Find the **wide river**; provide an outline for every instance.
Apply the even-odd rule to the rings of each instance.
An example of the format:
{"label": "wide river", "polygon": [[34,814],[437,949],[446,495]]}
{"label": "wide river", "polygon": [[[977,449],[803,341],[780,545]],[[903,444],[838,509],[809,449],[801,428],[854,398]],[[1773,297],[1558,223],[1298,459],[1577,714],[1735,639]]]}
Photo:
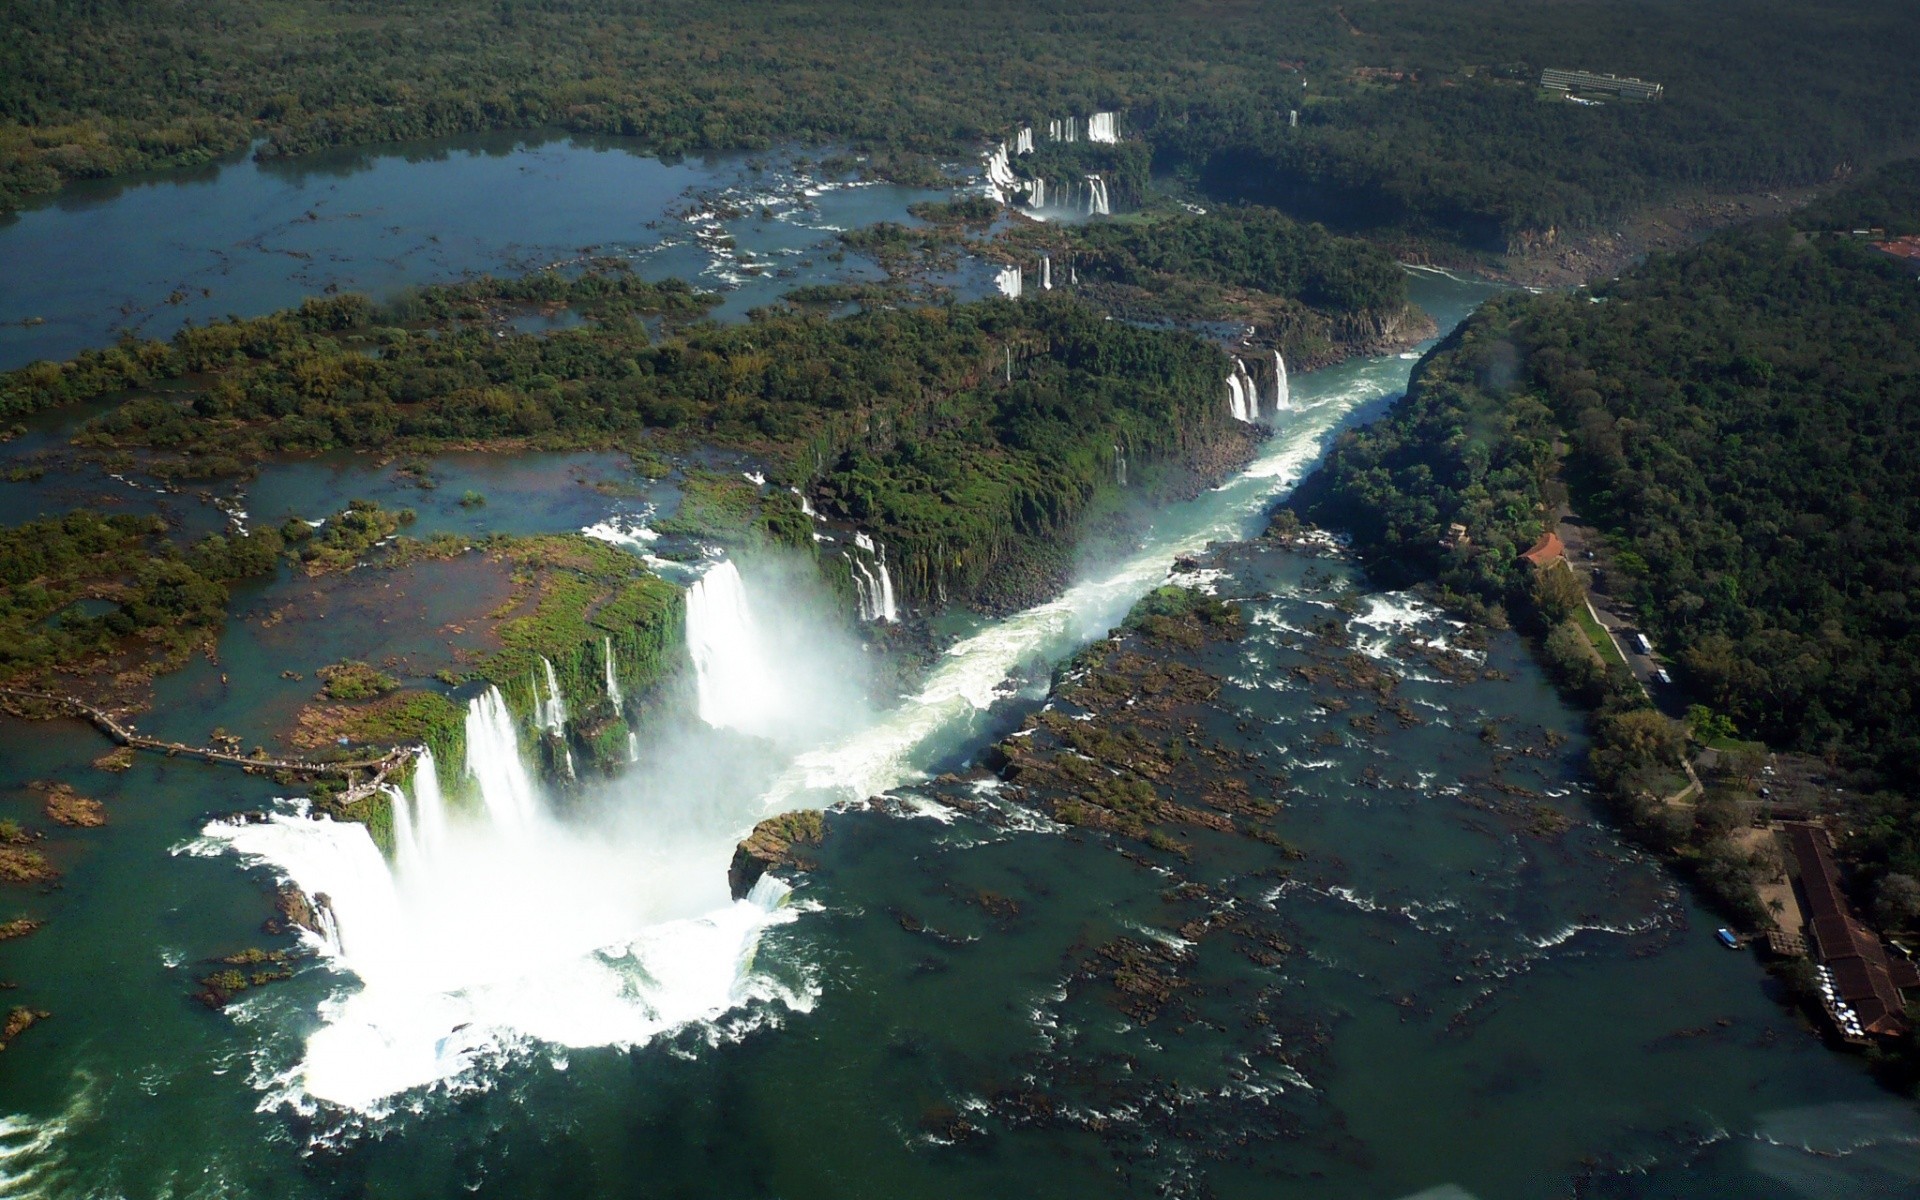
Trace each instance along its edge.
{"label": "wide river", "polygon": [[[845,624],[769,563],[741,562],[734,662],[767,682],[749,714],[693,720],[641,748],[627,775],[563,811],[542,796],[521,825],[469,819],[435,855],[390,874],[357,829],[309,819],[262,780],[149,755],[121,775],[90,767],[106,747],[88,727],[0,722],[0,815],[41,825],[27,781],[62,778],[108,805],[110,825],[48,838],[66,886],[45,896],[9,891],[1,914],[47,922],[0,957],[17,1001],[54,1012],[0,1058],[0,1195],[233,1197],[1474,1196],[1913,1196],[1920,1187],[1920,1111],[1877,1088],[1859,1061],[1830,1053],[1771,998],[1757,962],[1714,946],[1710,921],[1664,871],[1621,844],[1584,802],[1579,727],[1513,638],[1494,638],[1486,662],[1502,676],[1460,683],[1424,671],[1408,640],[1448,638],[1447,623],[1404,596],[1329,599],[1356,581],[1347,567],[1263,551],[1234,561],[1211,585],[1248,601],[1254,634],[1200,664],[1229,678],[1214,736],[1283,767],[1292,782],[1280,828],[1306,855],[1298,864],[1227,846],[1187,871],[1293,947],[1277,967],[1201,953],[1188,1017],[1141,1025],[1070,979],[1090,949],[1121,935],[1178,944],[1166,877],[1018,811],[959,817],[916,795],[927,776],[963,763],[1035,702],[1047,668],[1103,633],[1185,553],[1250,534],[1335,435],[1403,390],[1411,361],[1385,357],[1302,375],[1258,461],[1219,489],[1158,513],[1137,553],[1091,562],[1060,600],[966,630],[913,694],[866,706],[846,684],[862,657]],[[9,365],[225,312],[261,312],[331,285],[372,289],[613,252],[729,291],[730,317],[799,283],[872,274],[831,254],[834,228],[900,218],[921,191],[840,185],[788,160],[663,164],[608,145],[499,138],[159,179],[64,198],[0,228],[1,319],[0,354]],[[430,529],[562,531],[641,521],[672,495],[583,485],[623,474],[611,456],[436,457],[437,491],[417,492],[387,466],[349,459],[271,465],[240,497],[256,521],[319,515],[357,495],[406,500]],[[266,742],[314,686],[281,677],[343,658],[406,654],[445,621],[436,596],[334,605],[323,620],[269,617],[304,585],[286,577],[242,591],[219,658],[163,679],[149,728],[198,741],[215,725]],[[271,890],[284,878],[334,898],[342,933],[280,982],[216,1014],[189,998],[209,959],[260,942]],[[837,816],[818,871],[791,896],[730,902],[724,875],[734,839],[765,812],[888,792],[906,803]],[[1423,721],[1414,729],[1364,734],[1291,683],[1307,630],[1330,619],[1403,684]],[[106,496],[124,507],[182,503],[76,469],[60,485],[0,490],[7,520]],[[1413,297],[1450,329],[1493,289],[1422,273]],[[1537,799],[1521,818],[1475,799],[1493,774]],[[38,424],[27,447],[56,444],[70,420]],[[274,819],[237,827],[220,818],[254,809]],[[479,511],[455,501],[469,485],[490,496]]]}

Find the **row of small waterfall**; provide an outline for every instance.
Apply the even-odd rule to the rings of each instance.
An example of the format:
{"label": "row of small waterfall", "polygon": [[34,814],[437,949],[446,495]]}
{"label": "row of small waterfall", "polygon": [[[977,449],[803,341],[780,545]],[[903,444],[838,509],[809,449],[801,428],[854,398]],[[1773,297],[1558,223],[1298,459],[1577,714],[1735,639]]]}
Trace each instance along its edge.
{"label": "row of small waterfall", "polygon": [[[1005,297],[1017,299],[1024,295],[1027,269],[1018,264],[1008,264],[998,271],[995,278],[996,289]],[[1055,286],[1050,255],[1042,255],[1032,273],[1037,276],[1039,287],[1044,291],[1053,290]],[[1067,279],[1067,285],[1078,285],[1077,268],[1069,261]]]}
{"label": "row of small waterfall", "polygon": [[1050,186],[1046,178],[1021,178],[1013,171],[1008,144],[1000,142],[984,156],[987,193],[999,203],[1012,203],[1017,200],[1030,210],[1050,209],[1090,216],[1111,214],[1109,185],[1100,174],[1087,174],[1079,180],[1069,180]]}
{"label": "row of small waterfall", "polygon": [[1272,412],[1277,413],[1291,408],[1290,385],[1284,359],[1277,349],[1273,354],[1273,373],[1266,389],[1254,379],[1243,360],[1237,357],[1233,359],[1233,369],[1226,380],[1228,406],[1234,419],[1246,423],[1254,423],[1260,419],[1264,393],[1270,399]]}

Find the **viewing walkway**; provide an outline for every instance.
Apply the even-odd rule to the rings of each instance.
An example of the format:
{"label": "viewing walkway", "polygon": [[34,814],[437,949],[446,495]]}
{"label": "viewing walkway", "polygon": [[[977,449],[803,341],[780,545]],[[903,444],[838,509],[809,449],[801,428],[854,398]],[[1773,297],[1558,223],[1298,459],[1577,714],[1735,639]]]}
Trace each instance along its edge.
{"label": "viewing walkway", "polygon": [[374,771],[372,787],[418,752],[414,747],[399,747],[373,758],[342,760],[314,760],[245,755],[236,752],[166,740],[145,735],[103,709],[71,696],[0,686],[0,699],[28,700],[48,704],[85,719],[117,743],[128,747],[162,753],[170,757],[188,757],[208,762],[311,777],[337,777],[350,780],[359,772]]}

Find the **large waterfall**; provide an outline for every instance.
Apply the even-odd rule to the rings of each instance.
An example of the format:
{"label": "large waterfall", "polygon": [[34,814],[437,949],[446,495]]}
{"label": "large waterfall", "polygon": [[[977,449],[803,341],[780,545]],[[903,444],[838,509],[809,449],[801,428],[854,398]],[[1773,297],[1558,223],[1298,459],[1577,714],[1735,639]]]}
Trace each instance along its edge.
{"label": "large waterfall", "polygon": [[1010,265],[1001,269],[996,277],[996,286],[1003,296],[1012,299],[1019,299],[1022,294],[1022,280],[1020,268],[1016,265]]}
{"label": "large waterfall", "polygon": [[395,864],[402,874],[421,874],[429,869],[429,864],[446,852],[449,825],[445,802],[437,772],[437,764],[431,749],[422,747],[416,762],[411,795],[397,788],[388,788],[393,818]]}
{"label": "large waterfall", "polygon": [[1111,112],[1094,113],[1088,123],[1087,134],[1089,142],[1113,144],[1119,142],[1117,115]]}
{"label": "large waterfall", "polygon": [[498,689],[489,688],[467,706],[468,772],[480,794],[480,805],[449,811],[432,754],[422,753],[408,792],[393,790],[393,861],[384,859],[366,826],[293,811],[259,821],[214,823],[192,853],[230,852],[272,867],[314,901],[317,947],[333,968],[354,980],[320,1007],[321,1025],[271,1086],[278,1097],[303,1105],[308,1097],[379,1116],[399,1093],[430,1086],[484,1085],[474,1069],[535,1041],[557,1047],[638,1045],[677,1027],[713,1020],[758,998],[806,1009],[811,996],[753,970],[753,949],[762,931],[795,915],[783,906],[786,888],[772,877],[741,903],[726,896],[725,855],[754,817],[736,805],[699,821],[656,822],[643,830],[573,824],[550,812],[523,763],[511,716]]}
{"label": "large waterfall", "polygon": [[1274,350],[1275,377],[1274,396],[1275,412],[1285,411],[1291,408],[1291,390],[1286,366],[1280,351]]}
{"label": "large waterfall", "polygon": [[512,716],[499,689],[492,686],[470,703],[465,723],[467,775],[477,787],[483,804],[492,823],[504,829],[525,829],[537,819],[538,806],[532,781],[521,759]]}
{"label": "large waterfall", "polygon": [[[326,896],[314,945],[337,980],[317,1011],[296,1008],[299,1036],[262,1041],[261,1078],[270,1098],[306,1107],[315,1099],[375,1115],[414,1104],[425,1087],[486,1088],[500,1059],[573,1047],[637,1045],[680,1027],[724,1020],[709,1036],[724,1037],[770,1018],[773,1003],[805,1008],[819,987],[787,955],[755,950],[763,930],[795,914],[771,879],[743,903],[729,900],[724,876],[735,843],[760,817],[795,806],[875,795],[944,760],[975,731],[979,711],[1013,693],[1022,664],[1063,657],[1117,623],[1135,598],[1162,582],[1173,557],[1245,532],[1312,460],[1353,407],[1404,383],[1405,363],[1359,366],[1355,384],[1296,397],[1296,417],[1240,478],[1162,515],[1138,551],[1082,580],[1057,599],[984,626],[945,652],[919,691],[882,715],[858,707],[867,686],[848,683],[867,656],[828,613],[783,581],[767,592],[728,562],[716,562],[688,593],[688,643],[696,658],[702,715],[730,722],[720,698],[745,694],[740,709],[755,710],[755,693],[788,698],[762,722],[784,738],[775,744],[689,721],[639,749],[644,766],[609,785],[595,807],[576,797],[556,812],[524,765],[515,722],[500,692],[489,687],[468,703],[466,784],[453,788],[454,764],[423,759],[396,815],[392,863],[383,858],[367,827],[297,810],[247,822],[214,822],[192,853],[232,853],[291,881],[310,897]],[[890,550],[864,534],[850,545],[871,571]]]}
{"label": "large waterfall", "polygon": [[1033,153],[1035,149],[1034,132],[1031,127],[1022,127],[1016,134],[1014,151],[1015,155],[1024,155]]}
{"label": "large waterfall", "polygon": [[758,627],[747,601],[747,590],[731,560],[716,562],[687,591],[687,652],[693,659],[701,719],[718,730],[738,730],[742,733],[765,733],[780,704],[773,681],[765,674]]}
{"label": "large waterfall", "polygon": [[1053,286],[1051,280],[1051,266],[1050,257],[1043,255],[1041,261],[1041,290],[1051,290]]}

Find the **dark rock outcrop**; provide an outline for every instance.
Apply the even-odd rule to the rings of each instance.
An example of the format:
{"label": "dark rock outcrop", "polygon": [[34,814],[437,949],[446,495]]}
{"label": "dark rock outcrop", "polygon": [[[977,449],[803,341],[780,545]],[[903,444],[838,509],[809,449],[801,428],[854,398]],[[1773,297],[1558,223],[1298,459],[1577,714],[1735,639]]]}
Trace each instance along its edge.
{"label": "dark rock outcrop", "polygon": [[735,900],[745,898],[762,876],[771,870],[802,872],[810,870],[813,864],[798,848],[820,845],[824,837],[824,815],[816,810],[804,810],[775,816],[758,823],[748,837],[738,844],[728,874],[731,893]]}

